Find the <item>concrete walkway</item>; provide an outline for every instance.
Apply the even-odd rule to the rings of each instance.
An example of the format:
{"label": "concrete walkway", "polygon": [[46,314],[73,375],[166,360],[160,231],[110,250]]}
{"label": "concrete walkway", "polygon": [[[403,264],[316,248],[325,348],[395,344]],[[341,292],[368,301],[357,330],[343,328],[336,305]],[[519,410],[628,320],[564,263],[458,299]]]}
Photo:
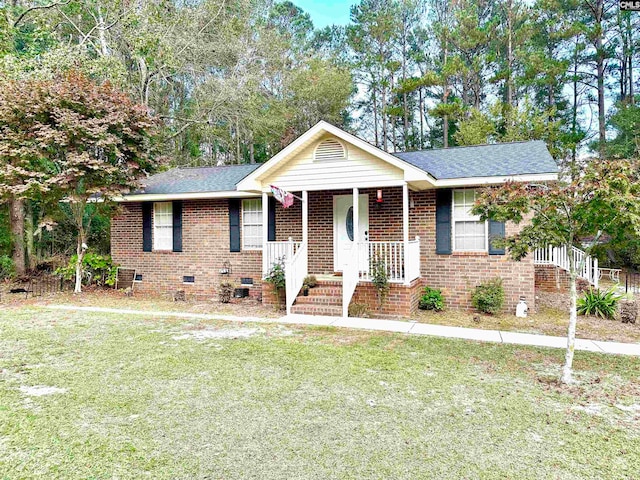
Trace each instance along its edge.
{"label": "concrete walkway", "polygon": [[[402,333],[414,335],[422,335],[489,342],[566,349],[566,337],[561,337],[504,331],[434,325],[407,321],[360,318],[352,318],[317,316],[294,314],[278,318],[254,317],[242,317],[229,315],[166,311],[152,311],[64,305],[47,305],[43,308],[58,310],[154,316],[216,320],[221,320],[233,322],[268,323],[323,326]],[[576,350],[623,355],[640,356],[640,343],[626,343],[576,339]]]}

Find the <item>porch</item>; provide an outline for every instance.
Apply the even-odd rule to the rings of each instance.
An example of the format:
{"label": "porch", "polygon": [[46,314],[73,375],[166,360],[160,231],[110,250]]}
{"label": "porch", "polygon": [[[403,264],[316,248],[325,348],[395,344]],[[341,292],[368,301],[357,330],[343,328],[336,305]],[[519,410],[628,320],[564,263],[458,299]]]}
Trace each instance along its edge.
{"label": "porch", "polygon": [[341,309],[343,317],[348,315],[348,309],[358,285],[371,283],[375,271],[384,272],[392,285],[408,286],[420,276],[420,237],[409,238],[410,191],[406,183],[401,185],[345,190],[326,190],[293,192],[303,200],[296,200],[293,207],[285,210],[279,203],[269,212],[270,194],[262,194],[263,214],[263,275],[267,275],[274,263],[283,262],[286,276],[286,306],[289,314],[303,285],[304,278],[310,274],[334,279],[334,288],[341,290]]}

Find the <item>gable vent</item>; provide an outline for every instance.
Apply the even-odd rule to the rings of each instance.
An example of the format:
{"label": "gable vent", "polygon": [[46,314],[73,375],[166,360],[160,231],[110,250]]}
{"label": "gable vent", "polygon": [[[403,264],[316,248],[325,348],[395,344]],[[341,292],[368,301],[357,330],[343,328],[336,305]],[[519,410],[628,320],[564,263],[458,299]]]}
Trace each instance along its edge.
{"label": "gable vent", "polygon": [[314,157],[315,161],[319,161],[340,160],[346,158],[346,150],[344,146],[337,140],[330,138],[331,139],[326,139],[320,142],[316,148]]}

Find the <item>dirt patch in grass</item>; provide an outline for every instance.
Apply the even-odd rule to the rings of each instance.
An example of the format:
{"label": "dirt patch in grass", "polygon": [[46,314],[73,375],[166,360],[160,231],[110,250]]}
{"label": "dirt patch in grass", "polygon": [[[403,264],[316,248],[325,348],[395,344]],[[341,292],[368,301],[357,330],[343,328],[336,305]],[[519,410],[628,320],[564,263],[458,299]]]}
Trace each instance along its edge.
{"label": "dirt patch in grass", "polygon": [[[472,312],[452,310],[440,312],[420,311],[415,318],[418,322],[472,328],[509,331],[557,336],[565,336],[567,332],[568,314],[561,310],[550,308],[541,308],[539,312],[530,315],[526,318],[519,318],[512,314],[482,315]],[[615,341],[629,343],[640,343],[640,324],[624,324],[620,321],[591,317],[579,316],[577,327],[577,338],[605,341]]]}
{"label": "dirt patch in grass", "polygon": [[67,304],[79,306],[84,306],[155,311],[177,311],[194,313],[232,315],[236,316],[276,318],[280,317],[286,313],[271,306],[263,306],[261,302],[252,298],[232,299],[231,303],[226,304],[220,303],[216,295],[208,299],[199,299],[188,297],[186,301],[175,301],[167,295],[157,295],[143,294],[136,291],[132,297],[126,296],[123,291],[117,291],[113,289],[87,288],[80,294],[75,294],[71,292],[66,292],[25,299],[25,294],[3,294],[2,299],[3,303],[12,307],[33,306],[52,304]]}

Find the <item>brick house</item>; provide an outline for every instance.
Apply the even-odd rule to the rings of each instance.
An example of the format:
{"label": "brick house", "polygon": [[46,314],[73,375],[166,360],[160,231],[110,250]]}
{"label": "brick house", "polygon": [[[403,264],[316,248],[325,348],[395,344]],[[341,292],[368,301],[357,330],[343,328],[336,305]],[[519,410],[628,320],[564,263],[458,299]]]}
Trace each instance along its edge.
{"label": "brick house", "polygon": [[[220,282],[226,280],[248,289],[250,295],[269,303],[275,300],[269,285],[261,280],[276,260],[284,261],[287,279],[286,303],[288,312],[334,315],[346,315],[350,302],[364,303],[375,310],[376,294],[370,279],[372,260],[382,263],[392,285],[381,316],[409,316],[416,311],[421,289],[426,285],[442,289],[449,307],[470,308],[470,293],[478,283],[501,276],[507,297],[506,309],[512,310],[522,296],[531,307],[535,302],[535,269],[532,257],[514,263],[491,240],[517,231],[516,225],[481,221],[469,213],[478,188],[511,180],[533,182],[557,180],[557,166],[542,141],[533,141],[389,154],[326,122],[320,122],[264,164],[174,169],[150,177],[142,190],[121,198],[122,209],[112,222],[112,255],[116,263],[136,270],[136,291],[166,292],[184,289],[188,294],[214,296]],[[271,194],[271,184],[295,195],[293,206],[285,209]],[[308,298],[299,294],[306,274],[316,274],[321,282]]]}

